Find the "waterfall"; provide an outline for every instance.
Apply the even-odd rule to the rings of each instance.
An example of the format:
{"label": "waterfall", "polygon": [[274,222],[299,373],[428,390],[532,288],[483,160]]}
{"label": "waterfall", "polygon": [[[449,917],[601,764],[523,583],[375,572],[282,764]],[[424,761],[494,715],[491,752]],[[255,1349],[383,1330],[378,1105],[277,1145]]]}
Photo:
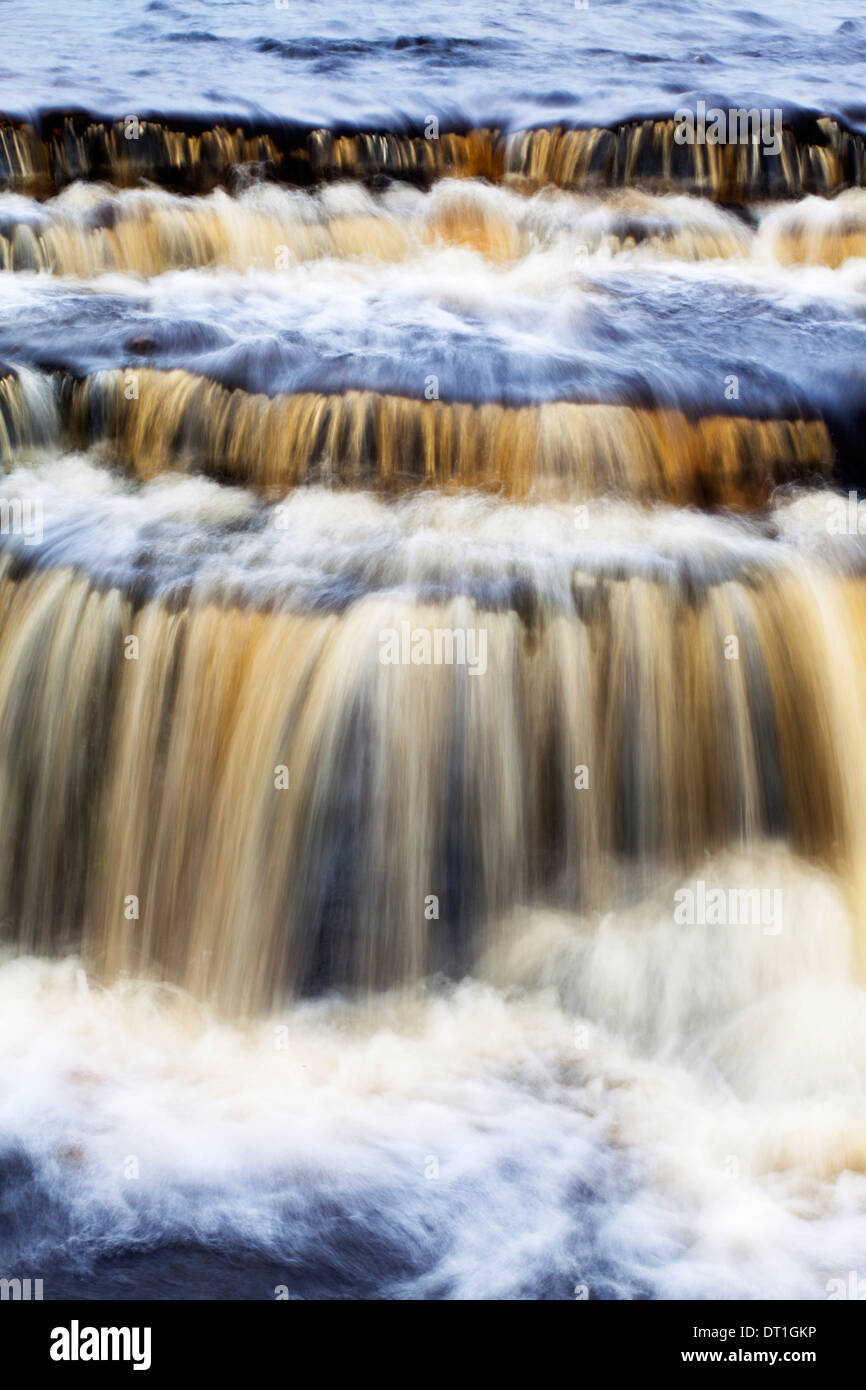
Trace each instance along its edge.
{"label": "waterfall", "polygon": [[310,9],[225,4],[193,24],[174,3],[133,3],[124,49],[106,33],[104,58],[34,19],[27,94],[0,71],[0,1112],[0,1276],[40,1280],[46,1297],[205,1297],[227,1261],[247,1297],[748,1299],[817,1298],[866,1276],[866,509],[862,499],[866,385],[866,139],[861,98],[841,59],[866,33],[778,15],[774,0],[726,17],[710,67],[667,10],[651,43],[640,5],[566,7],[537,32],[512,0],[497,19],[435,7],[420,34],[377,7],[364,33],[343,0]]}

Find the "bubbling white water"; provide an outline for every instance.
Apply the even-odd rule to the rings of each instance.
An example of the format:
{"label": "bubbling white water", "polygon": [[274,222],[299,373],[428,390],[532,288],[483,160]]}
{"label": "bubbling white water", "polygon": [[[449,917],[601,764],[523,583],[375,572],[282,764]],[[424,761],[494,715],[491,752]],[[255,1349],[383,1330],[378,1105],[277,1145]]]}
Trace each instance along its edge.
{"label": "bubbling white water", "polygon": [[[53,1189],[54,1217],[3,1254],[49,1270],[179,1243],[256,1251],[293,1296],[305,1297],[344,1255],[338,1211],[362,1239],[351,1273],[356,1285],[397,1297],[568,1297],[585,1287],[591,1297],[819,1298],[866,1261],[866,1001],[853,969],[850,927],[842,898],[831,880],[771,846],[750,856],[707,861],[708,884],[778,884],[784,905],[781,931],[768,935],[759,924],[679,927],[672,919],[673,892],[601,919],[517,913],[474,981],[352,1003],[334,995],[244,1026],[224,1027],[183,994],[131,980],[106,989],[88,982],[74,961],[9,960],[0,969],[0,1042],[6,1061],[0,1088],[0,1127]],[[396,1250],[412,1251],[412,1268],[402,1267]]]}
{"label": "bubbling white water", "polygon": [[101,585],[145,583],[153,596],[191,587],[196,599],[287,606],[337,602],[368,592],[471,592],[498,606],[519,586],[555,607],[571,608],[576,575],[687,575],[698,584],[752,571],[800,571],[805,559],[818,567],[858,573],[866,560],[866,536],[830,525],[847,500],[831,490],[778,492],[771,510],[756,518],[657,505],[645,508],[617,498],[598,497],[582,507],[541,502],[513,503],[476,494],[421,493],[391,502],[369,493],[308,486],[268,504],[243,487],[228,488],[206,478],[167,474],[137,485],[93,455],[48,452],[0,477],[0,503],[26,499],[41,517],[41,535],[11,532],[3,538],[6,552],[41,566],[73,566]]}

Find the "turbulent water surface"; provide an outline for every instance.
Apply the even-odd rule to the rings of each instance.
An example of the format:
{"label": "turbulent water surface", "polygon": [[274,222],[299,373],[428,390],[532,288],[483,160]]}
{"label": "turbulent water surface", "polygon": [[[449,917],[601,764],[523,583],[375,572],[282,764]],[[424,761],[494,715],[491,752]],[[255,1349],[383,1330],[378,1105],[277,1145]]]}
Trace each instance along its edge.
{"label": "turbulent water surface", "polygon": [[[645,4],[345,5],[83,0],[77,7],[0,5],[0,649],[0,1276],[43,1278],[46,1298],[821,1298],[866,1263],[866,509],[859,507],[866,419],[866,22],[853,4]],[[781,112],[778,144],[680,145],[673,116],[697,101]]]}

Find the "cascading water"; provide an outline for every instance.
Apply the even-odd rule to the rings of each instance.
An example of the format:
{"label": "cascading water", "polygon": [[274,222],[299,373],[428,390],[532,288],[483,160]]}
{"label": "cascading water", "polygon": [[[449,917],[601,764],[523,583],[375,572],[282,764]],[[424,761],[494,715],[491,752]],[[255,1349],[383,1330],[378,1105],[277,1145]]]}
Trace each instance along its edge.
{"label": "cascading water", "polygon": [[[509,2],[496,22],[435,6],[419,36],[408,6],[378,7],[362,40],[349,7],[248,8],[135,3],[102,97],[95,60],[34,24],[28,99],[0,72],[0,923],[0,1271],[44,1278],[47,1296],[491,1298],[817,1298],[866,1264],[866,514],[857,497],[866,406],[866,126],[845,55],[866,52],[863,19],[792,22],[777,0],[759,2],[773,63],[754,67],[747,12],[719,19],[716,105],[781,110],[778,143],[679,143],[674,108],[696,103],[702,61],[679,41],[675,4],[659,14],[658,77],[633,52],[633,0],[530,22]],[[162,65],[146,101],[140,88],[145,49]],[[86,0],[81,23],[106,24],[104,0]],[[183,40],[207,55],[197,78]]]}

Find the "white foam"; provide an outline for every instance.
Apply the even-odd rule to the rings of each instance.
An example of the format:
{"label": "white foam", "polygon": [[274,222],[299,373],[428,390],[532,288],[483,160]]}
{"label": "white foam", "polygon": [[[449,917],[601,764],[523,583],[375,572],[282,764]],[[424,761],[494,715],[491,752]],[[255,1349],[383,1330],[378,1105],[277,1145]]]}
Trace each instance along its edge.
{"label": "white foam", "polygon": [[[298,1251],[335,1252],[351,1210],[372,1251],[392,1238],[418,1260],[414,1274],[395,1273],[387,1291],[413,1297],[444,1290],[458,1297],[532,1296],[551,1278],[561,1296],[574,1283],[606,1296],[817,1298],[866,1261],[866,1001],[853,966],[851,924],[834,883],[774,850],[761,856],[720,860],[705,871],[712,883],[781,881],[785,896],[785,930],[676,927],[666,895],[598,922],[536,914],[504,929],[504,944],[487,966],[499,983],[472,982],[426,995],[308,1003],[248,1026],[226,1027],[178,993],[131,982],[104,989],[85,981],[75,962],[8,961],[0,969],[0,1129],[35,1160],[70,1217],[78,1259],[158,1241],[215,1240],[286,1261],[288,1285],[303,1293]],[[322,1202],[343,1213],[336,1226],[323,1215]],[[123,1176],[131,1156],[140,1165],[137,1179]]]}

